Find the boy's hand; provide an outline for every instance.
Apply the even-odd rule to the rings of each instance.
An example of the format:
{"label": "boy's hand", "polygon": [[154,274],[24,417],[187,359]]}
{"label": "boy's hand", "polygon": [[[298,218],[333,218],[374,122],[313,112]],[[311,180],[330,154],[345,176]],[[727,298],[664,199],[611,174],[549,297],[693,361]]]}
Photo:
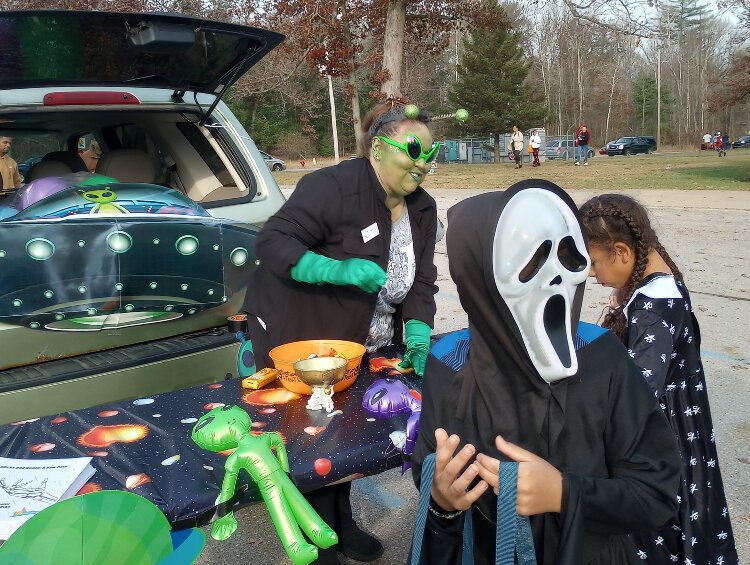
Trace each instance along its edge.
{"label": "boy's hand", "polygon": [[448,436],[444,429],[440,428],[435,430],[436,445],[436,465],[431,494],[434,501],[442,508],[447,511],[466,510],[487,490],[488,484],[482,480],[470,490],[466,490],[479,473],[479,467],[476,462],[472,463],[463,473],[461,472],[474,457],[475,449],[472,445],[466,445],[455,456],[454,453],[459,444],[460,440],[457,435]]}
{"label": "boy's hand", "polygon": [[[496,445],[499,451],[519,463],[517,483],[517,495],[516,510],[517,514],[527,516],[551,512],[560,512],[562,503],[562,473],[544,459],[514,444],[505,441],[501,436],[497,436]],[[482,454],[478,454],[476,459],[479,470],[479,474],[494,490],[495,494],[499,493],[498,482],[499,459]]]}

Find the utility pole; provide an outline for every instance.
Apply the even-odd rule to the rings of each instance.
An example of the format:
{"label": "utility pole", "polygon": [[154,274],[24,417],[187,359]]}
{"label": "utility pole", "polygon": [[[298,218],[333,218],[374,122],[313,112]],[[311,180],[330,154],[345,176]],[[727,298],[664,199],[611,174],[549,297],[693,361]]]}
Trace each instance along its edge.
{"label": "utility pole", "polygon": [[661,51],[660,38],[657,36],[657,140],[657,150],[661,149]]}
{"label": "utility pole", "polygon": [[333,141],[335,162],[337,165],[340,161],[338,141],[336,115],[334,95],[331,75],[328,75],[329,99],[330,99],[331,115],[332,125]]}

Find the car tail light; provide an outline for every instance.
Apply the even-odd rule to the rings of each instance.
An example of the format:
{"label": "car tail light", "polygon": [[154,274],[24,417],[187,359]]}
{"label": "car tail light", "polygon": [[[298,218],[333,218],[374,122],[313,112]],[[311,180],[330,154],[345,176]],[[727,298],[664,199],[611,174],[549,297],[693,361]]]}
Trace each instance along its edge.
{"label": "car tail light", "polygon": [[44,106],[85,105],[125,105],[140,104],[140,100],[134,95],[128,92],[116,91],[79,91],[75,92],[54,92],[46,94],[43,99]]}

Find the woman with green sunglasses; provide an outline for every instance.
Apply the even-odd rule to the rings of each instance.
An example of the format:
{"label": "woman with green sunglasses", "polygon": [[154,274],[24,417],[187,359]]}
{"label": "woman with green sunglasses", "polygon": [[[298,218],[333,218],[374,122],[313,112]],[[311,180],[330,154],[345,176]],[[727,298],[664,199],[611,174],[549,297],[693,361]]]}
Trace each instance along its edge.
{"label": "woman with green sunglasses", "polygon": [[[429,118],[415,107],[390,100],[375,107],[364,120],[359,149],[359,157],[303,176],[289,200],[264,226],[256,242],[256,253],[260,262],[245,303],[258,368],[273,366],[266,352],[277,345],[305,339],[340,339],[362,343],[371,352],[393,343],[406,343],[402,369],[423,375],[435,315],[436,269],[433,260],[438,222],[435,201],[420,187],[440,149],[427,126]],[[318,513],[339,535],[338,547],[320,551],[317,564],[338,565],[337,550],[358,561],[373,561],[385,552],[381,542],[360,528],[353,519],[350,498],[351,483],[347,482],[314,490],[305,496]]]}

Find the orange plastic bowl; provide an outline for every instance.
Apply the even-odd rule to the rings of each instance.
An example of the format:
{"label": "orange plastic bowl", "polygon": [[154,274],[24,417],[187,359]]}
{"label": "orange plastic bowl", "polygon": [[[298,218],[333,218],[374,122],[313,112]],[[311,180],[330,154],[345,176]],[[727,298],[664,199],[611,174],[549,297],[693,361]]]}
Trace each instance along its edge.
{"label": "orange plastic bowl", "polygon": [[314,354],[318,356],[329,356],[332,349],[346,357],[348,362],[345,377],[334,386],[334,391],[339,392],[346,389],[352,385],[356,379],[362,359],[366,351],[365,347],[359,343],[340,340],[309,340],[287,343],[274,348],[268,353],[278,371],[278,378],[282,385],[290,391],[300,394],[311,394],[312,390],[310,386],[301,381],[295,374],[294,363],[307,358]]}

